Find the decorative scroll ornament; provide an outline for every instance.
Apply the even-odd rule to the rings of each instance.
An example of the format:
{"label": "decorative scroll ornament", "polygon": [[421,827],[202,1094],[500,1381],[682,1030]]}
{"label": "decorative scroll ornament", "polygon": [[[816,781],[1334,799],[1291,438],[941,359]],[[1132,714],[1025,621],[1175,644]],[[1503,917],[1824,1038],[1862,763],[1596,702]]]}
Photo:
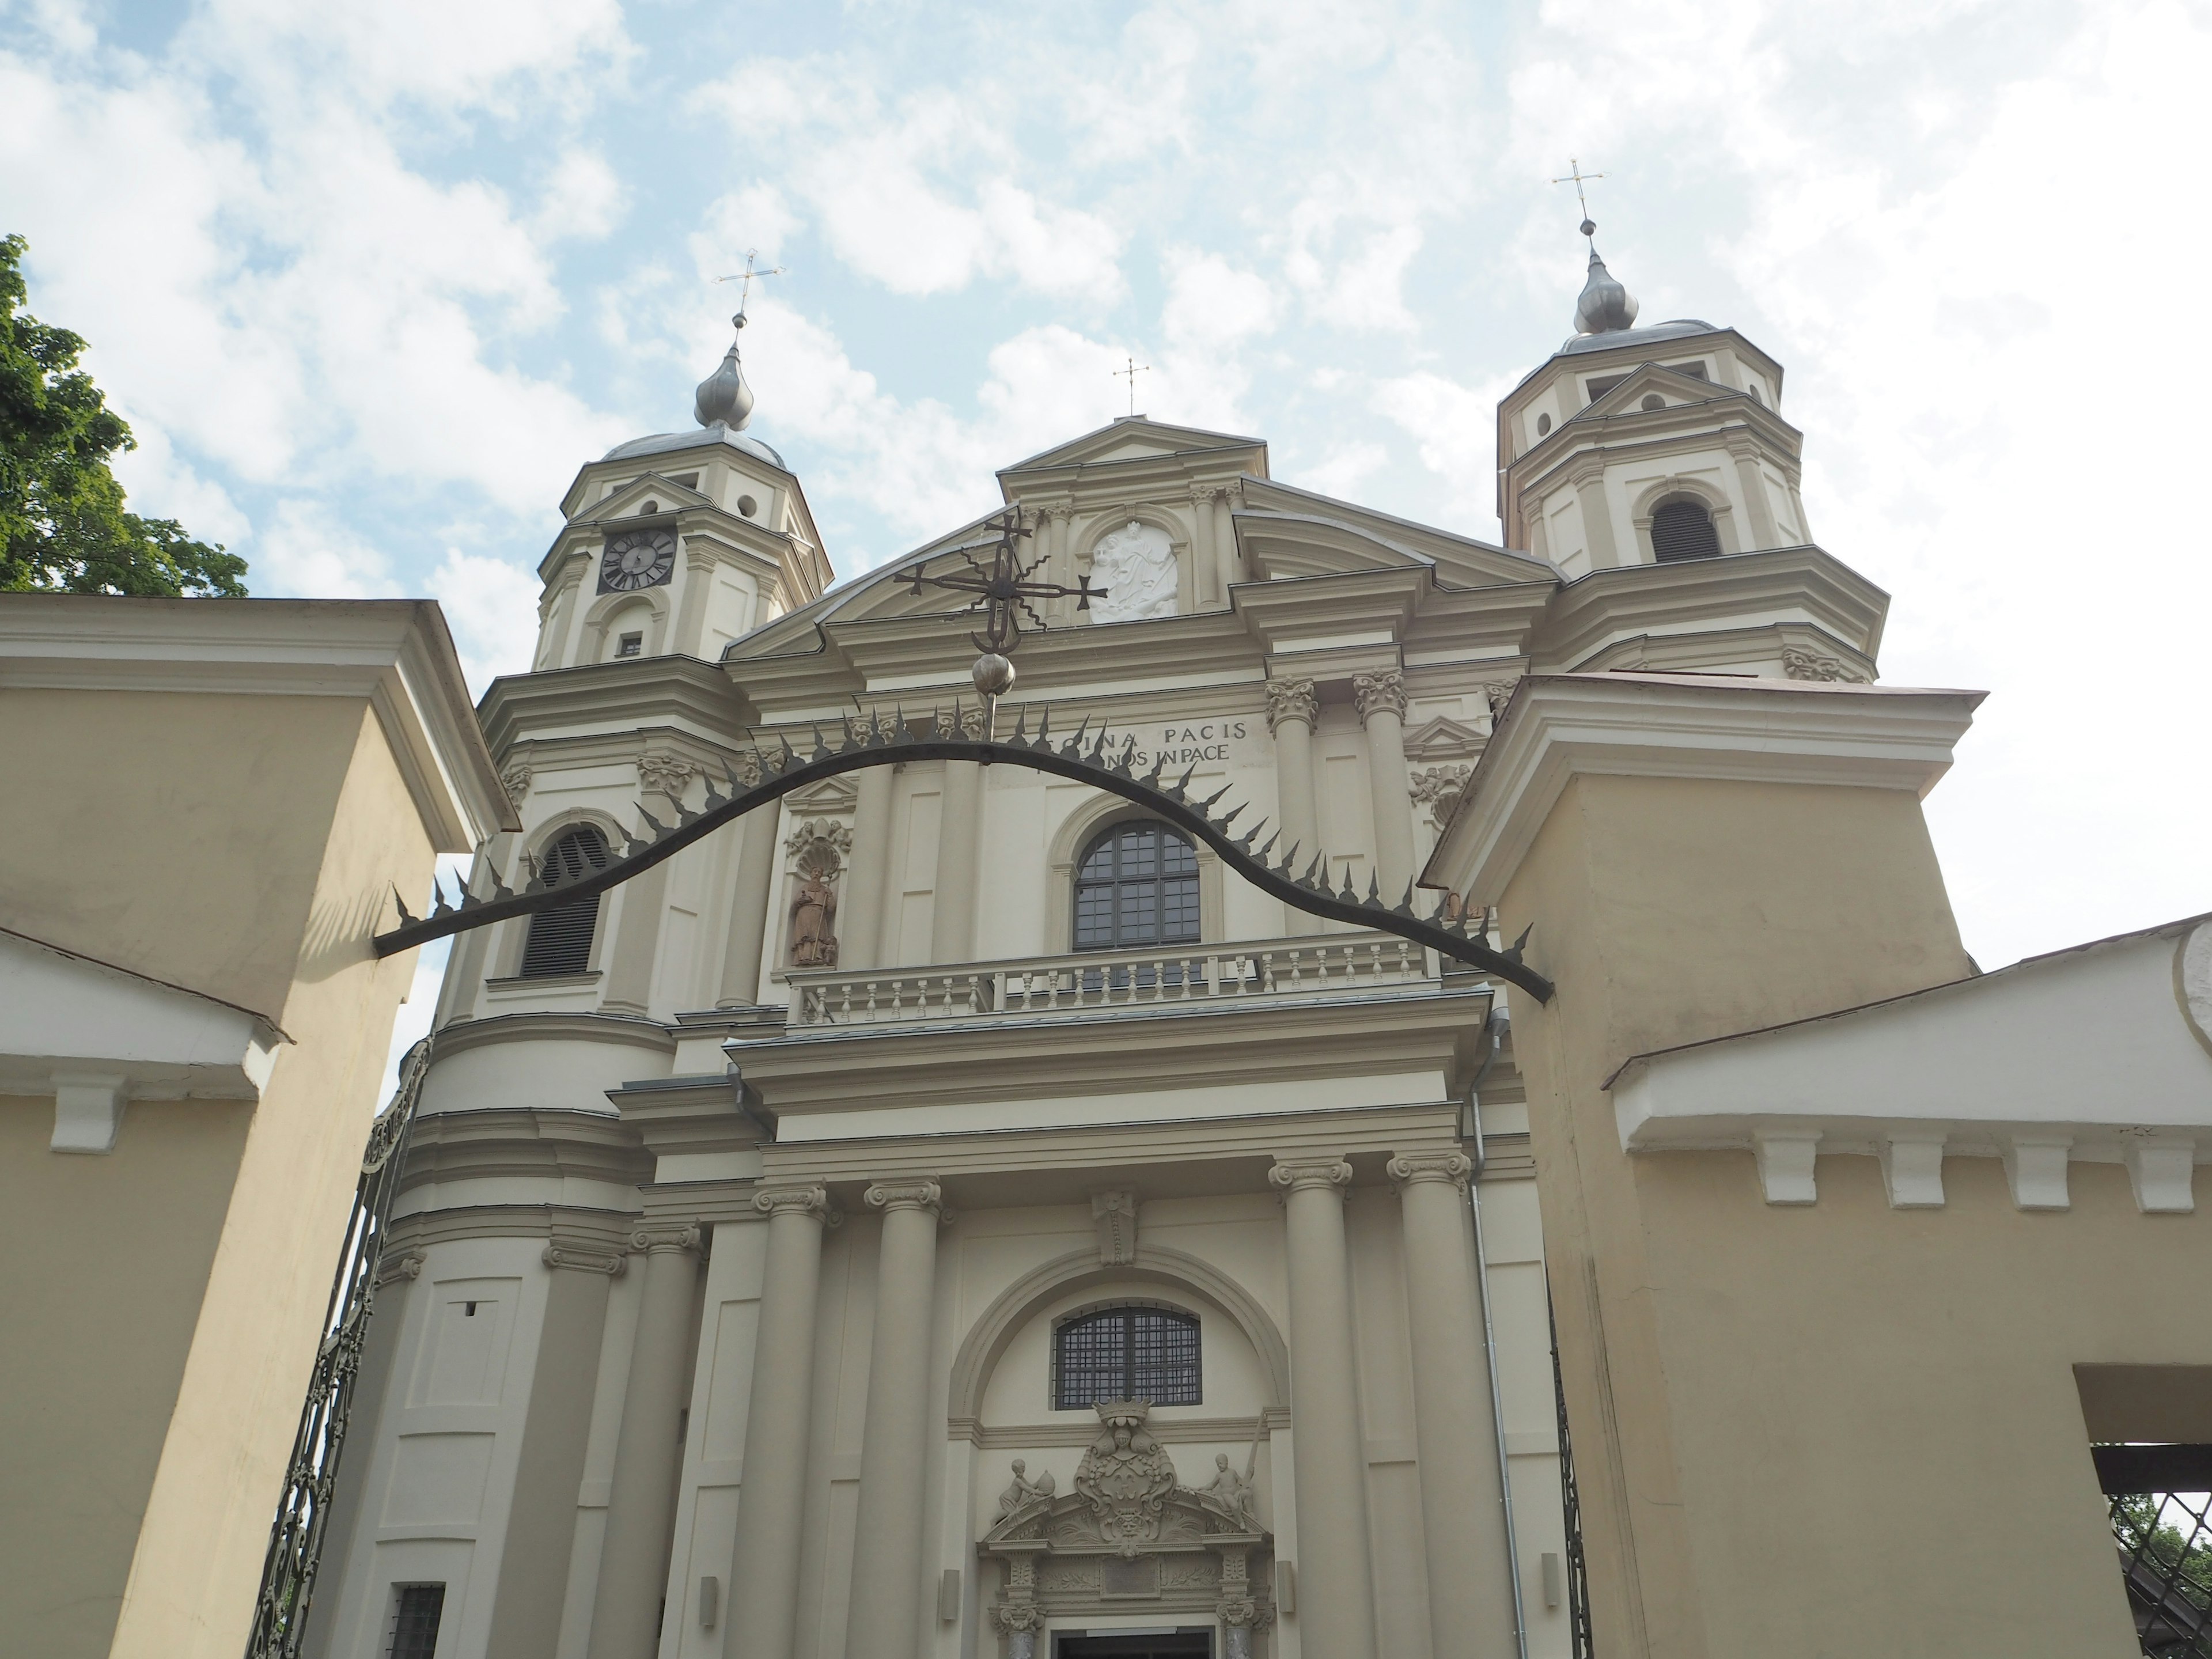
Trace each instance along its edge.
{"label": "decorative scroll ornament", "polygon": [[753,1195],[753,1207],[771,1218],[788,1211],[815,1217],[830,1229],[841,1224],[844,1217],[833,1203],[826,1188],[817,1184],[760,1188]]}
{"label": "decorative scroll ornament", "polygon": [[1316,723],[1319,707],[1316,686],[1310,679],[1270,679],[1265,685],[1266,714],[1271,736],[1284,720],[1299,721],[1310,730]]}
{"label": "decorative scroll ornament", "polygon": [[1322,1158],[1281,1162],[1270,1168],[1268,1182],[1286,1194],[1297,1190],[1317,1188],[1340,1193],[1349,1186],[1353,1176],[1352,1166],[1340,1158]]}
{"label": "decorative scroll ornament", "polygon": [[1354,702],[1359,718],[1364,726],[1376,711],[1385,711],[1402,718],[1407,701],[1402,674],[1394,670],[1377,673],[1359,673],[1353,676]]}
{"label": "decorative scroll ornament", "polygon": [[1836,658],[1795,647],[1785,647],[1782,653],[1784,677],[1796,680],[1821,682],[1868,683],[1866,676]]}
{"label": "decorative scroll ornament", "polygon": [[1464,764],[1446,764],[1414,772],[1411,780],[1411,798],[1415,804],[1429,806],[1431,819],[1440,832],[1447,824],[1473,772],[1471,766]]}
{"label": "decorative scroll ornament", "polygon": [[527,793],[533,776],[533,769],[527,757],[513,760],[501,773],[501,781],[511,801],[520,803]]}
{"label": "decorative scroll ornament", "polygon": [[1506,950],[1494,950],[1439,901],[1427,917],[1415,913],[1412,883],[1394,904],[1372,875],[1364,898],[1349,883],[1333,888],[1319,849],[1278,848],[1282,837],[1260,820],[1237,834],[1244,806],[1222,807],[1234,785],[1200,798],[1191,792],[1195,763],[1177,780],[1165,776],[1165,754],[1156,751],[1150,772],[1138,773],[1134,737],[1115,741],[1085,720],[1070,738],[1053,736],[1048,710],[1031,736],[1025,711],[1010,738],[975,741],[963,736],[958,709],[911,724],[895,710],[891,721],[848,722],[828,737],[817,727],[805,755],[779,736],[775,750],[753,750],[759,781],[743,784],[733,761],[724,765],[727,795],[707,775],[703,807],[695,811],[673,799],[659,803],[670,823],[641,805],[637,811],[644,827],[608,866],[555,887],[550,866],[535,872],[520,893],[510,891],[490,872],[488,895],[463,886],[456,901],[439,885],[432,914],[418,920],[399,904],[400,925],[373,940],[380,957],[466,930],[597,896],[633,878],[750,811],[846,772],[910,761],[953,759],[1018,766],[1081,781],[1132,802],[1206,843],[1232,869],[1265,893],[1308,914],[1394,933],[1522,988],[1540,1002],[1549,1001],[1554,987],[1522,960],[1526,935]]}
{"label": "decorative scroll ornament", "polygon": [[1455,1150],[1431,1152],[1404,1154],[1392,1158],[1386,1166],[1386,1174],[1401,1189],[1416,1182],[1428,1181],[1445,1182],[1463,1189],[1474,1171],[1472,1159],[1464,1153]]}
{"label": "decorative scroll ornament", "polygon": [[1176,1489],[1176,1471],[1167,1454],[1144,1427],[1151,1405],[1146,1401],[1101,1401],[1095,1407],[1105,1429],[1085,1453],[1073,1481],[1074,1491],[1091,1507],[1102,1536],[1126,1557],[1134,1557],[1140,1545],[1158,1540],[1166,1498]]}
{"label": "decorative scroll ornament", "polygon": [[641,789],[665,796],[671,801],[680,800],[693,777],[700,776],[702,769],[686,759],[663,753],[650,753],[639,757],[636,764]]}

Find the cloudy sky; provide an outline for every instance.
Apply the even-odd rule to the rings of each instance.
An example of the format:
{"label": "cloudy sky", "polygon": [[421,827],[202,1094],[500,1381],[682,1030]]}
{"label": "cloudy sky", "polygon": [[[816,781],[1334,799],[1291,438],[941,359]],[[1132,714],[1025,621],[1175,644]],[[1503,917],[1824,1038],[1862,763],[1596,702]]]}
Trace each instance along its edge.
{"label": "cloudy sky", "polygon": [[1144,411],[1268,438],[1278,477],[1480,536],[1495,537],[1491,410],[1498,394],[1567,335],[1582,258],[1567,161],[1593,170],[1600,246],[1654,320],[1691,315],[1737,326],[1787,366],[1784,410],[1808,433],[1805,495],[1816,539],[1893,593],[1884,678],[1993,693],[1929,811],[1969,945],[1984,964],[2212,908],[2212,592],[2197,406],[2212,391],[2202,251],[2212,13],[2204,4],[1971,0],[1666,0],[1439,5],[1363,0],[980,6],[684,4],[672,0],[392,0],[349,7],[276,0],[0,0],[0,228],[27,234],[33,311],[92,339],[91,367],[143,441],[123,470],[135,503],[243,552],[258,594],[432,593],[448,607],[475,685],[524,665],[557,498],[579,465],[618,440],[687,424],[690,387],[720,356],[745,249],[790,268],[757,295],[746,343],[756,422],[803,477],[841,574],[864,571],[994,501],[993,470],[1125,408],[1112,368],[1133,353]]}

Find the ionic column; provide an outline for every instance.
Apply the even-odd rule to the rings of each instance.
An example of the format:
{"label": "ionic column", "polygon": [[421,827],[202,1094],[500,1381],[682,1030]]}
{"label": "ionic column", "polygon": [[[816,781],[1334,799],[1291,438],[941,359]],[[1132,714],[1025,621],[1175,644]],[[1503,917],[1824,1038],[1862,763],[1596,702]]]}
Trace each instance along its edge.
{"label": "ionic column", "polygon": [[[983,804],[982,768],[973,761],[945,761],[933,912],[931,961],[935,964],[973,961],[978,867]],[[972,738],[982,736],[981,708],[963,709],[963,732]]]}
{"label": "ionic column", "polygon": [[1324,1659],[1376,1659],[1377,1651],[1367,1511],[1364,1443],[1357,1395],[1348,1255],[1342,1200],[1352,1174],[1342,1160],[1325,1158],[1278,1163],[1268,1177],[1284,1193],[1290,1312],[1289,1336],[1297,1528],[1297,1613],[1303,1651]]}
{"label": "ionic column", "polygon": [[773,804],[755,809],[744,817],[732,901],[732,919],[717,1005],[723,1007],[752,1005],[758,1000],[766,926],[775,872],[775,854],[781,811]]}
{"label": "ionic column", "polygon": [[1284,830],[1281,845],[1285,854],[1297,848],[1295,874],[1301,874],[1322,849],[1318,829],[1311,738],[1318,709],[1317,689],[1310,679],[1273,679],[1265,687],[1267,717],[1276,750],[1279,811]]}
{"label": "ionic column", "polygon": [[1354,677],[1355,703],[1367,737],[1367,766],[1376,845],[1376,871],[1383,902],[1395,904],[1411,884],[1415,868],[1411,809],[1411,789],[1403,747],[1402,717],[1407,701],[1402,673],[1394,671],[1376,674],[1358,674]]}
{"label": "ionic column", "polygon": [[818,1184],[765,1188],[755,1194],[754,1206],[769,1216],[765,1266],[745,1437],[734,1557],[724,1629],[724,1651],[729,1659],[792,1659],[798,1610],[799,1550],[810,1435],[816,1311],[823,1228],[841,1220]]}
{"label": "ionic column", "polygon": [[847,864],[848,890],[842,912],[839,951],[840,967],[866,969],[879,967],[885,884],[891,861],[891,768],[878,766],[863,769],[854,776],[857,793],[853,852]]}
{"label": "ionic column", "polygon": [[921,1567],[935,1257],[942,1195],[937,1182],[916,1180],[873,1184],[866,1192],[866,1203],[884,1213],[867,1390],[846,1652],[848,1659],[914,1659],[921,1618]]}
{"label": "ionic column", "polygon": [[1419,1476],[1422,1499],[1431,1633],[1437,1646],[1478,1659],[1510,1659],[1516,1650],[1510,1571],[1490,1373],[1480,1317],[1480,1301],[1469,1227],[1467,1186],[1474,1164],[1462,1152],[1401,1154],[1387,1168],[1400,1194],[1409,1310]]}
{"label": "ionic column", "polygon": [[621,1419],[587,1652],[588,1659],[649,1659],[656,1653],[680,1458],[678,1429],[685,1389],[683,1371],[688,1324],[692,1316],[700,1234],[694,1224],[641,1227],[631,1236],[631,1249],[645,1255],[639,1313]]}

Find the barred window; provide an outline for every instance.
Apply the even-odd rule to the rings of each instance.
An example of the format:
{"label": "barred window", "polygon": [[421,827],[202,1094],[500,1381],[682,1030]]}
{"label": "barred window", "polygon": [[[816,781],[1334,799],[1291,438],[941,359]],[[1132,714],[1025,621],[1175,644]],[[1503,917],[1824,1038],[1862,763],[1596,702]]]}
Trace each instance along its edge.
{"label": "barred window", "polygon": [[1712,519],[1703,502],[1682,497],[1668,502],[1656,510],[1651,521],[1651,535],[1656,558],[1660,562],[1719,556],[1722,550]]}
{"label": "barred window", "polygon": [[1079,859],[1075,878],[1073,945],[1077,951],[1197,942],[1200,938],[1197,860],[1192,843],[1179,832],[1162,823],[1146,820],[1117,825],[1094,839]]}
{"label": "barred window", "polygon": [[1199,1320],[1191,1315],[1154,1305],[1125,1305],[1091,1312],[1060,1324],[1054,1331],[1054,1408],[1083,1410],[1103,1400],[1142,1400],[1161,1406],[1202,1404]]}
{"label": "barred window", "polygon": [[440,1583],[395,1586],[393,1620],[386,1649],[387,1659],[432,1659],[436,1649],[446,1587]]}
{"label": "barred window", "polygon": [[[570,904],[552,907],[532,915],[520,974],[526,978],[584,973],[588,968],[600,902],[597,895]],[[606,868],[611,860],[606,840],[597,829],[584,825],[565,833],[547,848],[541,870],[554,886],[565,885]]]}

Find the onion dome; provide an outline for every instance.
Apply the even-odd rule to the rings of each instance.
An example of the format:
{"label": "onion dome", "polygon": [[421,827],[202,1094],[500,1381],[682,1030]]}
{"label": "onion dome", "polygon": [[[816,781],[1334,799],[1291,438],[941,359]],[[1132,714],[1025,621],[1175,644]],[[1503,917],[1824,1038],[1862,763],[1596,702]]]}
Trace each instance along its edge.
{"label": "onion dome", "polygon": [[1588,278],[1576,306],[1576,325],[1579,333],[1591,335],[1625,331],[1632,327],[1638,311],[1638,302],[1620,282],[1612,276],[1593,245],[1589,257]]}
{"label": "onion dome", "polygon": [[[744,428],[756,404],[755,396],[743,377],[738,342],[735,338],[718,368],[697,386],[695,402],[695,417],[701,427],[725,426],[732,432]],[[732,319],[734,327],[740,331],[746,324],[742,312]]]}

